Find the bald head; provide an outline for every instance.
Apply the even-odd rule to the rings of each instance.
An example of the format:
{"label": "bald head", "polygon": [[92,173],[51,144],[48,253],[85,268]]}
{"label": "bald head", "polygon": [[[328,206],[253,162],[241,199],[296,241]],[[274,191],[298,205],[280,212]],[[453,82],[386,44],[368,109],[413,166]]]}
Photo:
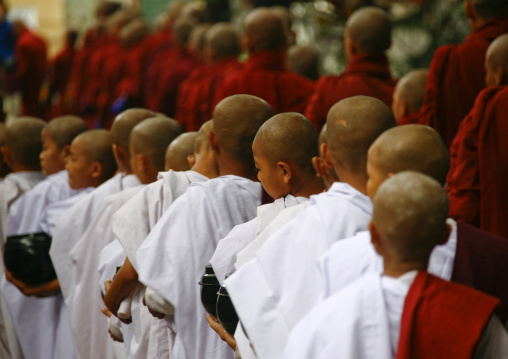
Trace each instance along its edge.
{"label": "bald head", "polygon": [[327,131],[327,124],[325,123],[321,130],[319,134],[318,141],[318,145],[320,146],[323,144],[328,144]]}
{"label": "bald head", "polygon": [[192,18],[180,17],[174,22],[173,27],[173,34],[174,38],[180,46],[187,45],[190,39],[191,32],[197,24],[196,20]]}
{"label": "bald head", "polygon": [[102,169],[101,182],[102,182],[112,177],[116,173],[117,168],[111,145],[113,144],[111,133],[106,130],[98,129],[100,130],[89,130],[78,135],[73,142],[79,142],[83,153],[89,162],[97,162],[102,165]]}
{"label": "bald head", "polygon": [[245,34],[248,44],[249,51],[251,52],[267,50],[274,50],[283,49],[287,42],[286,35],[286,28],[280,16],[270,9],[264,8],[259,8],[250,12],[245,19]]}
{"label": "bald head", "polygon": [[[43,120],[34,118],[21,118],[7,126],[5,136],[5,147],[7,147],[10,152],[12,161],[13,161],[22,166],[34,170],[40,170],[39,154],[42,150],[41,132],[46,124]],[[14,171],[15,163],[12,163]]]}
{"label": "bald head", "polygon": [[197,131],[193,132],[189,132],[179,135],[176,139],[171,142],[167,148],[165,156],[165,170],[181,171],[185,171],[190,170],[190,165],[187,158],[194,154],[194,147],[196,139],[198,135]]}
{"label": "bald head", "polygon": [[132,130],[135,126],[144,120],[155,117],[156,115],[155,113],[147,109],[139,108],[135,108],[133,109],[129,109],[119,114],[115,119],[112,126],[111,131],[113,143],[120,147],[124,149],[128,152],[129,146],[129,137]]}
{"label": "bald head", "polygon": [[88,130],[88,128],[84,120],[79,117],[75,116],[61,116],[55,118],[48,123],[43,129],[46,134],[56,143],[59,149],[62,149],[66,146],[71,144],[74,138],[81,133]]}
{"label": "bald head", "polygon": [[399,117],[396,110],[396,104],[400,101],[404,101],[408,106],[407,112],[412,113],[418,113],[420,109],[423,100],[428,72],[426,69],[419,69],[410,72],[399,80],[395,88],[393,97],[394,99],[392,107],[398,123],[402,118],[397,118]]}
{"label": "bald head", "polygon": [[295,165],[304,173],[314,174],[314,170],[312,166],[312,157],[319,156],[318,149],[318,134],[311,122],[304,116],[298,113],[282,113],[272,117],[261,126],[255,138],[253,145],[257,147],[263,156],[267,158],[273,167],[280,161]]}
{"label": "bald head", "polygon": [[288,69],[291,71],[306,77],[314,81],[318,80],[319,74],[319,54],[316,48],[312,46],[301,46],[295,45],[288,49],[287,57],[287,61]]}
{"label": "bald head", "polygon": [[431,178],[422,174],[414,172],[402,172],[385,181],[379,189],[374,199],[374,211],[372,221],[389,251],[397,257],[399,261],[408,262],[426,261],[435,245],[441,243],[447,232],[446,220],[448,212],[448,200],[446,192],[440,184]]}
{"label": "bald head", "polygon": [[107,24],[106,24],[108,32],[115,33],[119,31],[133,20],[139,15],[131,9],[122,9],[117,11],[107,19]]}
{"label": "bald head", "polygon": [[[486,79],[487,85],[504,85],[508,84],[508,34],[505,34],[498,37],[492,42],[487,51],[486,58],[487,80]],[[488,79],[490,75],[492,78]],[[492,84],[488,82],[493,81]]]}
{"label": "bald head", "polygon": [[392,113],[389,107],[381,101],[372,97],[362,96],[357,96],[342,100],[334,105],[327,114],[327,132],[328,144],[331,156],[335,163],[339,165],[344,171],[364,176],[366,177],[366,169],[367,153],[369,148],[379,135],[385,131],[395,126],[395,121]]}
{"label": "bald head", "polygon": [[205,122],[200,128],[197,134],[194,147],[194,153],[197,154],[201,153],[202,150],[206,151],[210,150],[210,143],[208,137],[208,133],[213,130],[213,120],[208,120],[210,121]]}
{"label": "bald head", "polygon": [[379,8],[373,7],[363,7],[353,13],[347,20],[345,31],[347,37],[357,44],[359,51],[367,53],[383,53],[390,47],[391,41],[391,37],[392,23],[387,13]]}
{"label": "bald head", "polygon": [[267,102],[257,97],[249,95],[233,95],[222,100],[215,108],[213,116],[213,130],[221,147],[230,158],[237,161],[246,161],[253,164],[252,145],[253,141],[258,130],[264,122],[273,116],[273,110]]}
{"label": "bald head", "polygon": [[144,21],[140,19],[134,19],[120,31],[120,37],[122,42],[125,47],[129,47],[140,42],[144,38],[148,35],[149,31],[148,27]]}
{"label": "bald head", "polygon": [[415,171],[428,175],[444,186],[450,165],[450,159],[447,147],[439,133],[430,127],[416,124],[395,127],[386,131],[374,142],[369,150],[368,155],[369,162],[378,168],[385,175],[398,173],[404,171]]}
{"label": "bald head", "polygon": [[485,20],[489,19],[496,16],[508,16],[508,3],[503,0],[468,0],[473,6],[478,14]]}
{"label": "bald head", "polygon": [[215,60],[219,60],[231,57],[237,57],[240,52],[240,46],[237,32],[231,24],[227,23],[218,23],[209,28],[206,34],[206,45],[212,52]]}

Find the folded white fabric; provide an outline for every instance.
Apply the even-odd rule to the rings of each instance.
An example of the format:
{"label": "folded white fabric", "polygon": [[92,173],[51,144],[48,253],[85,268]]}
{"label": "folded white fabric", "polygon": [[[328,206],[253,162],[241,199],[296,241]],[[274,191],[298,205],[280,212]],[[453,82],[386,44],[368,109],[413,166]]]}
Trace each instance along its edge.
{"label": "folded white fabric", "polygon": [[112,335],[117,339],[121,341],[123,341],[123,334],[121,330],[120,323],[119,323],[117,318],[115,318],[112,314],[109,319],[109,328],[111,335]]}
{"label": "folded white fabric", "polygon": [[125,320],[130,318],[131,316],[131,306],[133,298],[132,299],[132,294],[129,294],[121,303],[117,313],[118,318],[123,319]]}
{"label": "folded white fabric", "polygon": [[168,315],[173,315],[175,312],[174,308],[170,303],[160,296],[153,290],[147,287],[145,291],[144,300],[145,298],[145,303],[150,310],[154,311]]}

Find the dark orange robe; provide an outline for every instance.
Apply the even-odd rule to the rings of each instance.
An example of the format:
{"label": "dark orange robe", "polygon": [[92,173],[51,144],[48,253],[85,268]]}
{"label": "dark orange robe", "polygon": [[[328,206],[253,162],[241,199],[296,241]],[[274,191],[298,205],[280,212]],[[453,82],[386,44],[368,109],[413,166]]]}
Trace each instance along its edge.
{"label": "dark orange robe", "polygon": [[484,67],[486,52],[491,42],[501,34],[508,32],[508,18],[494,18],[489,20],[467,37],[463,44],[457,45],[446,45],[436,49],[429,71],[426,87],[425,95],[420,113],[419,123],[431,126],[441,134],[449,147],[457,132],[460,123],[471,109],[478,94],[485,86],[485,71]]}
{"label": "dark orange robe", "polygon": [[343,99],[354,96],[363,95],[376,98],[391,106],[392,100],[392,95],[397,81],[392,78],[387,57],[379,54],[360,54],[350,58],[345,71],[340,76],[327,76],[321,77],[318,81],[314,92],[305,110],[305,115],[314,125],[319,132],[324,125],[329,110],[334,104]]}

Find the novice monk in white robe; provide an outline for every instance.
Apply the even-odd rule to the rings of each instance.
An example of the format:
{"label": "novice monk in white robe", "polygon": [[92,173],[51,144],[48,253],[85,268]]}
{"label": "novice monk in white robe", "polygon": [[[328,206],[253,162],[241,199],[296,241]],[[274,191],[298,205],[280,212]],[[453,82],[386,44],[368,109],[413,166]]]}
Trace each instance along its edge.
{"label": "novice monk in white robe", "polygon": [[81,133],[88,130],[85,122],[78,117],[72,116],[63,116],[51,120],[44,128],[41,134],[42,144],[42,150],[39,156],[42,170],[48,177],[18,199],[11,208],[7,222],[7,232],[12,233],[28,233],[41,231],[40,224],[40,219],[43,211],[49,204],[62,201],[79,193],[83,188],[73,190],[69,184],[67,171],[65,169],[71,143],[74,138]]}
{"label": "novice monk in white robe", "polygon": [[[114,357],[111,342],[107,334],[108,324],[101,312],[103,305],[102,296],[97,287],[98,279],[97,270],[100,250],[115,239],[112,229],[112,217],[117,210],[143,188],[143,186],[129,187],[115,195],[109,196],[105,201],[104,205],[95,218],[73,248],[69,254],[75,270],[74,284],[75,288],[69,312],[72,333],[79,356],[83,358],[97,356],[105,359]],[[164,170],[164,155],[168,144],[182,132],[181,128],[176,121],[165,117],[155,117],[141,122],[132,129],[129,140],[131,169],[141,183],[145,185],[156,180],[158,172]]]}
{"label": "novice monk in white robe", "polygon": [[200,299],[198,282],[220,239],[225,237],[234,226],[252,219],[256,214],[256,209],[261,203],[261,184],[251,181],[256,176],[252,155],[252,142],[259,127],[273,115],[272,109],[265,101],[251,95],[235,95],[222,100],[214,110],[213,130],[209,137],[218,164],[221,177],[201,184],[194,184],[167,210],[138,251],[136,257],[138,264],[140,281],[158,293],[174,307],[174,328],[177,336],[171,358],[231,358],[233,353],[208,326]]}
{"label": "novice monk in white robe", "polygon": [[[59,280],[57,279],[38,287],[29,287],[18,281],[7,273],[7,279],[13,283],[3,282],[1,288],[13,320],[25,357],[30,358],[74,358],[74,353],[67,314],[61,294],[53,295],[59,292]],[[85,131],[74,139],[71,145],[69,159],[66,166],[69,176],[69,186],[74,189],[98,186],[112,176],[116,169],[114,158],[111,147],[111,136],[109,132],[104,130]],[[49,207],[58,203],[67,202],[75,197],[49,205]]]}
{"label": "novice monk in white robe", "polygon": [[[185,134],[181,141],[175,140],[174,146],[171,145],[168,152],[172,154],[170,164],[184,170],[181,159],[185,159],[189,149],[187,143],[189,139],[196,138],[193,148],[193,165],[191,171],[177,172],[171,169],[165,173],[160,173],[160,180],[146,187],[135,196],[113,215],[113,231],[123,247],[127,256],[120,271],[115,279],[115,286],[110,293],[108,285],[108,296],[121,294],[119,300],[128,297],[131,303],[129,307],[131,313],[134,329],[134,337],[128,349],[131,358],[140,358],[156,356],[161,358],[168,357],[173,344],[174,334],[167,326],[166,321],[160,319],[165,315],[155,318],[142,303],[145,289],[137,280],[137,263],[135,259],[136,250],[143,243],[151,228],[155,226],[162,214],[173,202],[177,198],[185,192],[191,183],[204,182],[217,176],[217,168],[207,136],[213,125],[211,120],[202,126],[197,137]],[[169,338],[169,344],[163,341]]]}
{"label": "novice monk in white robe", "polygon": [[385,181],[378,190],[374,200],[374,211],[370,229],[373,247],[384,258],[383,273],[367,273],[351,284],[330,297],[306,315],[293,330],[288,341],[284,359],[313,358],[401,359],[466,358],[503,358],[508,356],[508,334],[495,312],[500,300],[461,285],[445,281],[426,272],[432,248],[446,241],[449,235],[446,220],[448,209],[448,199],[442,185],[431,178],[417,172],[402,172]]}
{"label": "novice monk in white robe", "polygon": [[[38,157],[42,148],[41,137],[41,132],[45,124],[43,120],[23,118],[13,123],[5,129],[4,138],[1,149],[3,160],[12,170],[0,183],[0,276],[3,276],[3,249],[5,238],[6,223],[11,206],[21,195],[32,188],[45,177],[41,170]],[[21,358],[22,354],[8,310],[2,297],[0,301],[0,356],[7,358]]]}
{"label": "novice monk in white robe", "polygon": [[362,96],[357,96],[340,101],[329,110],[327,121],[327,134],[331,160],[339,177],[342,182],[336,183],[327,192],[311,197],[309,207],[289,222],[265,242],[253,259],[228,278],[225,283],[236,310],[246,332],[258,356],[264,358],[279,358],[282,353],[289,331],[307,311],[311,309],[314,298],[320,294],[316,289],[323,286],[315,264],[316,259],[334,243],[366,229],[371,216],[372,204],[366,194],[366,157],[368,149],[372,143],[381,133],[396,125],[390,109],[378,99]]}

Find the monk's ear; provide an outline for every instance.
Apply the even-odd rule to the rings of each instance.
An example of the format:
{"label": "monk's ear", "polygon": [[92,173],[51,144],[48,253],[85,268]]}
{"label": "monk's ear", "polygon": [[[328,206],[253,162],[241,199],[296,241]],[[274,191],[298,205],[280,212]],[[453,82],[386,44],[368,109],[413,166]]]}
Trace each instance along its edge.
{"label": "monk's ear", "polygon": [[95,161],[91,163],[91,175],[93,179],[98,180],[103,176],[103,172],[104,173],[102,164],[99,162]]}
{"label": "monk's ear", "polygon": [[126,151],[121,147],[116,144],[113,144],[112,147],[114,156],[117,163],[124,163],[125,159],[129,157]]}
{"label": "monk's ear", "polygon": [[493,75],[494,81],[496,86],[503,85],[506,83],[504,82],[508,83],[506,80],[508,80],[508,79],[505,78],[503,68],[500,66],[494,70],[494,77]]}
{"label": "monk's ear", "polygon": [[371,237],[371,242],[377,253],[382,256],[383,254],[381,243],[380,235],[378,230],[374,223],[371,221],[369,224],[369,230]]}
{"label": "monk's ear", "polygon": [[190,168],[194,167],[194,166],[196,162],[196,155],[194,154],[192,155],[187,156],[187,160],[189,164]]}
{"label": "monk's ear", "polygon": [[331,156],[328,145],[326,143],[322,143],[320,147],[320,151],[321,157],[323,160],[324,165],[329,168],[333,168],[334,166],[332,161]]}
{"label": "monk's ear", "polygon": [[324,164],[324,160],[320,157],[316,156],[312,158],[312,164],[317,176],[320,177],[324,177],[322,176],[326,175],[326,165]]}
{"label": "monk's ear", "polygon": [[284,183],[288,185],[291,181],[292,177],[292,170],[290,165],[285,162],[279,161],[277,164],[278,169],[279,169],[282,174]]}
{"label": "monk's ear", "polygon": [[12,159],[11,152],[9,148],[5,146],[2,146],[0,150],[1,150],[4,160],[7,165],[12,168],[13,164],[12,163]]}
{"label": "monk's ear", "polygon": [[212,151],[217,152],[219,147],[219,143],[217,135],[212,131],[209,131],[207,135],[210,145],[210,149],[211,147]]}
{"label": "monk's ear", "polygon": [[67,160],[70,154],[70,145],[65,145],[60,151],[59,155],[62,161],[67,162]]}

